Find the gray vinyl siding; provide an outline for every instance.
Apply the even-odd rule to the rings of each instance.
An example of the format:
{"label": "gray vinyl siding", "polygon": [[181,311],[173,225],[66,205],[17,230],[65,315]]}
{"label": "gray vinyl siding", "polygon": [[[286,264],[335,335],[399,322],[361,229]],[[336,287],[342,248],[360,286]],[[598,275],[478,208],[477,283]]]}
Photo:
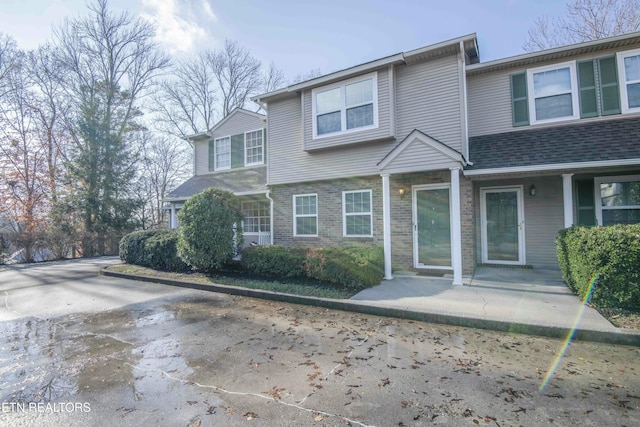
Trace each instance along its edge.
{"label": "gray vinyl siding", "polygon": [[396,117],[397,139],[401,142],[413,129],[418,129],[454,149],[462,152],[462,127],[460,115],[461,104],[460,99],[459,63],[456,54],[424,62],[408,65],[400,65],[396,67]]}
{"label": "gray vinyl siding", "polygon": [[269,184],[279,184],[332,179],[344,177],[374,175],[380,173],[377,163],[395,146],[395,142],[382,142],[350,145],[311,153],[303,150],[301,115],[301,98],[297,96],[283,100],[270,103],[268,107],[269,149]]}
{"label": "gray vinyl siding", "polygon": [[212,135],[213,138],[217,138],[245,133],[246,132],[261,129],[265,127],[264,117],[258,117],[240,110],[238,111],[226,121],[218,128],[214,132]]}
{"label": "gray vinyl siding", "polygon": [[345,145],[391,137],[392,135],[390,111],[389,82],[389,76],[388,69],[377,70],[378,114],[378,127],[373,129],[358,131],[332,136],[328,136],[313,140],[313,113],[312,106],[313,102],[312,91],[307,89],[304,93],[304,146],[306,150],[321,149]]}
{"label": "gray vinyl siding", "polygon": [[208,166],[208,150],[208,140],[199,140],[194,143],[195,167],[195,175],[201,175],[209,173]]}
{"label": "gray vinyl siding", "polygon": [[[212,134],[212,139],[228,136],[236,135],[265,128],[264,117],[257,117],[252,114],[246,113],[239,109],[231,116],[218,128]],[[199,140],[194,144],[195,156],[195,175],[201,175],[210,173],[208,160],[209,140]]]}
{"label": "gray vinyl siding", "polygon": [[[480,197],[479,192],[480,188],[519,185],[523,185],[526,264],[538,268],[559,268],[555,248],[555,239],[558,233],[564,226],[564,219],[562,185],[562,176],[547,176],[545,177],[535,177],[475,182],[476,218],[478,218],[476,225],[477,241],[481,243],[480,226]],[[536,196],[529,196],[529,188],[532,184],[536,186],[537,192]],[[481,262],[481,245],[477,244],[477,261]]]}
{"label": "gray vinyl siding", "polygon": [[[632,46],[622,49],[602,51],[595,54],[588,54],[571,57],[565,57],[555,61],[551,61],[482,74],[467,76],[469,133],[470,137],[522,130],[531,129],[532,126],[526,126],[513,127],[512,118],[510,84],[510,75],[523,72],[529,69],[563,62],[574,61],[578,62],[592,59],[612,56],[618,51],[630,50],[636,47]],[[537,124],[533,126],[536,128],[561,125],[584,120],[609,120],[617,115],[579,119],[574,119],[543,124]],[[600,94],[597,90],[598,103],[600,103]],[[600,78],[596,72],[596,81]]]}
{"label": "gray vinyl siding", "polygon": [[389,166],[384,169],[384,172],[389,174],[408,172],[415,168],[415,172],[420,171],[446,169],[459,165],[450,158],[439,151],[420,142],[415,142],[392,160]]}

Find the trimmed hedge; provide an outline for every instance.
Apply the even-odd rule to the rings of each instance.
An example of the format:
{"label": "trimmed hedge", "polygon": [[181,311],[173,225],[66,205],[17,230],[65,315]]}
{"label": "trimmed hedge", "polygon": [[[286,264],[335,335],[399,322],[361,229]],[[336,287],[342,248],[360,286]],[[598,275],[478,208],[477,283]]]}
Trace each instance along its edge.
{"label": "trimmed hedge", "polygon": [[164,271],[187,271],[190,267],[177,255],[177,250],[178,232],[174,228],[173,230],[153,230],[137,231],[124,236],[121,240],[119,246],[119,251],[120,259],[126,263],[138,265]]}
{"label": "trimmed hedge", "polygon": [[294,278],[309,278],[351,289],[358,290],[379,284],[384,274],[384,260],[382,247],[337,247],[315,248],[310,249],[278,246],[249,247],[243,255],[242,264],[245,269],[254,274],[273,277]]}
{"label": "trimmed hedge", "polygon": [[636,310],[640,310],[640,224],[633,225],[617,225],[601,227],[574,227],[561,230],[556,240],[557,253],[560,267],[565,281],[582,299],[588,291],[590,282],[594,275],[598,274],[598,281],[591,300],[594,305],[602,307],[615,307]]}
{"label": "trimmed hedge", "polygon": [[241,264],[242,268],[247,271],[257,275],[270,277],[289,278],[302,278],[307,276],[303,266],[306,251],[302,248],[296,248],[280,246],[275,246],[263,246],[249,247],[244,250],[242,255]]}

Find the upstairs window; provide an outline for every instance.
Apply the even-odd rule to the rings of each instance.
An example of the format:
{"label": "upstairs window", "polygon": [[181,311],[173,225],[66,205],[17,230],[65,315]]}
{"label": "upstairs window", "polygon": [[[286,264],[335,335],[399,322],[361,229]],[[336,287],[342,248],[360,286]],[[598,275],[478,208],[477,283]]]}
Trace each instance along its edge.
{"label": "upstairs window", "polygon": [[245,135],[245,147],[246,157],[245,166],[255,165],[263,163],[264,153],[263,130],[256,131],[248,132]]}
{"label": "upstairs window", "polygon": [[528,91],[530,95],[529,104],[530,119],[532,124],[579,118],[578,97],[576,92],[577,84],[575,62],[559,64],[527,70]]}
{"label": "upstairs window", "polygon": [[640,49],[631,51],[618,53],[618,69],[620,73],[620,79],[622,106],[622,112],[631,112],[640,111]]}
{"label": "upstairs window", "polygon": [[314,138],[336,133],[360,130],[377,127],[377,74],[373,73],[342,82],[312,90],[313,114],[313,132]]}
{"label": "upstairs window", "polygon": [[215,139],[214,148],[215,166],[215,170],[219,170],[228,169],[231,167],[231,139],[232,138],[228,137],[221,138]]}

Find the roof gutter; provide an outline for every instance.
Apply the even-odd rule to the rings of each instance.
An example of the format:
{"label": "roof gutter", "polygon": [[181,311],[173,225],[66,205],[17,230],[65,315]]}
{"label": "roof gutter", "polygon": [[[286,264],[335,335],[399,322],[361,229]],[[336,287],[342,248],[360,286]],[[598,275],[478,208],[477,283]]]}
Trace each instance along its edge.
{"label": "roof gutter", "polygon": [[496,168],[473,170],[466,170],[462,172],[466,176],[478,176],[499,174],[518,173],[561,170],[574,169],[582,169],[623,166],[640,165],[640,157],[633,159],[629,159],[611,160],[584,162],[563,163],[523,166]]}

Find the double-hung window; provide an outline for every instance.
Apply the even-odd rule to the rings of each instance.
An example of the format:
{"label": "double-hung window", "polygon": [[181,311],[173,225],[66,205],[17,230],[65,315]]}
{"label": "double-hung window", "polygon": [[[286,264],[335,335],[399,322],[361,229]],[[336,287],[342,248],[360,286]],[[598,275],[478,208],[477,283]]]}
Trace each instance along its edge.
{"label": "double-hung window", "polygon": [[302,195],[293,195],[294,221],[294,236],[312,236],[314,237],[318,235],[318,217],[317,194],[306,194]]}
{"label": "double-hung window", "polygon": [[359,190],[357,191],[343,191],[343,235],[347,237],[372,237],[372,211],[371,190]]}
{"label": "double-hung window", "polygon": [[629,112],[640,111],[640,49],[618,53],[618,68],[620,75],[620,81],[622,108],[623,113]]}
{"label": "double-hung window", "polygon": [[541,67],[527,70],[530,120],[532,124],[579,118],[579,106],[578,102],[576,68],[574,61],[550,66]]}
{"label": "double-hung window", "polygon": [[370,74],[312,90],[313,114],[313,132],[314,138],[336,133],[360,130],[377,127],[377,73]]}
{"label": "double-hung window", "polygon": [[626,176],[600,177],[595,179],[595,188],[598,225],[625,224],[631,224],[640,223],[640,175]]}
{"label": "double-hung window", "polygon": [[263,130],[256,130],[258,131],[247,132],[245,135],[245,166],[255,165],[259,164],[263,164],[264,153]]}
{"label": "double-hung window", "polygon": [[220,170],[229,169],[231,166],[231,137],[224,137],[222,138],[215,139],[214,146],[215,166],[215,170]]}
{"label": "double-hung window", "polygon": [[243,232],[248,233],[270,232],[270,206],[268,202],[264,201],[244,201],[242,204],[242,212],[244,217],[243,226]]}

